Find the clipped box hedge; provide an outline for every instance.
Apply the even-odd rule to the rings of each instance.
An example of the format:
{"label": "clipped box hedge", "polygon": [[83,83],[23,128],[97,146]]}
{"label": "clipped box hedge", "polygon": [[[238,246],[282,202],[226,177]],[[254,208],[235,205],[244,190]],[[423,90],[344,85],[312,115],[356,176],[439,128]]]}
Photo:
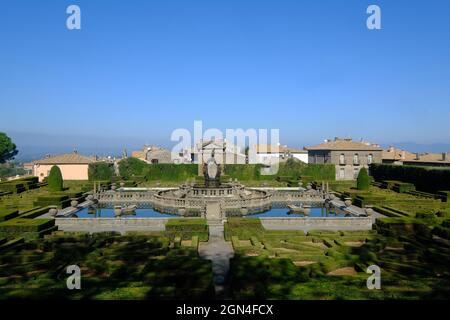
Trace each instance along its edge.
{"label": "clipped box hedge", "polygon": [[174,219],[169,219],[165,227],[166,231],[189,231],[193,232],[198,231],[196,232],[206,231],[208,230],[207,225],[206,219],[178,219],[172,218]]}
{"label": "clipped box hedge", "polygon": [[450,229],[449,227],[441,226],[437,226],[433,228],[432,233],[433,234],[438,236],[442,238],[450,240]]}
{"label": "clipped box hedge", "polygon": [[9,220],[18,216],[18,210],[6,209],[2,208],[4,209],[0,209],[0,221],[4,221]]}
{"label": "clipped box hedge", "polygon": [[443,202],[450,202],[449,200],[450,198],[450,191],[438,191],[437,194],[440,195]]}
{"label": "clipped box hedge", "polygon": [[47,213],[51,208],[51,206],[47,206],[45,207],[36,207],[24,212],[20,215],[20,218],[33,219]]}
{"label": "clipped box hedge", "polygon": [[33,203],[34,206],[39,207],[52,206],[52,205],[56,206],[60,208],[64,208],[70,206],[71,201],[67,195],[66,195],[54,194],[56,195],[41,196],[37,197],[35,201]]}
{"label": "clipped box hedge", "polygon": [[402,166],[386,164],[370,164],[370,172],[376,181],[393,180],[412,183],[419,190],[433,193],[442,190],[450,190],[450,170],[441,168],[437,169],[428,167],[412,166]]}
{"label": "clipped box hedge", "polygon": [[54,219],[32,219],[17,218],[6,221],[0,223],[0,232],[38,232],[50,228],[55,225]]}

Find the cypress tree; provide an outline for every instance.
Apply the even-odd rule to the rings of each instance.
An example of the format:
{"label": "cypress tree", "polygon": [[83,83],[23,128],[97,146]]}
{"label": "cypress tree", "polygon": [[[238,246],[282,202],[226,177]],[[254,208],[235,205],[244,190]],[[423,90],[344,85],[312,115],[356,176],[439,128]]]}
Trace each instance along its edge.
{"label": "cypress tree", "polygon": [[57,166],[53,166],[50,171],[50,173],[47,180],[48,182],[48,187],[50,191],[62,191],[63,189],[63,180],[61,172],[59,167]]}
{"label": "cypress tree", "polygon": [[360,190],[368,190],[370,185],[370,179],[368,175],[367,171],[365,167],[361,168],[363,169],[360,169],[357,179],[357,189]]}

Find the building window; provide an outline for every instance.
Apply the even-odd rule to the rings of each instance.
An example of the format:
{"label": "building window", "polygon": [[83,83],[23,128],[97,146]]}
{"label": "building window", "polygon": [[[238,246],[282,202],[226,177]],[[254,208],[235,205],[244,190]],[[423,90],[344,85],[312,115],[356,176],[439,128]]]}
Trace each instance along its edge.
{"label": "building window", "polygon": [[372,164],[373,160],[373,155],[371,154],[369,154],[367,160],[367,162],[369,165]]}
{"label": "building window", "polygon": [[358,154],[354,154],[353,160],[353,164],[355,165],[359,165],[359,156]]}
{"label": "building window", "polygon": [[339,178],[341,179],[345,179],[345,170],[344,168],[340,168],[339,173]]}
{"label": "building window", "polygon": [[153,164],[158,164],[158,159],[152,159],[151,162]]}
{"label": "building window", "polygon": [[339,159],[339,164],[341,165],[345,165],[345,156],[344,154],[340,154]]}

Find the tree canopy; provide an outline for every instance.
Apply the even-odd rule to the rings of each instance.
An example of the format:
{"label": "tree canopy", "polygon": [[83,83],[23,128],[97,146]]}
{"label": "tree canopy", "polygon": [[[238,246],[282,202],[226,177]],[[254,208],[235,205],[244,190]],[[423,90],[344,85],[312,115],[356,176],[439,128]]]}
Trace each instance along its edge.
{"label": "tree canopy", "polygon": [[15,155],[17,155],[18,151],[15,144],[12,141],[5,133],[1,132],[0,133],[0,163],[3,163],[9,160],[14,158]]}

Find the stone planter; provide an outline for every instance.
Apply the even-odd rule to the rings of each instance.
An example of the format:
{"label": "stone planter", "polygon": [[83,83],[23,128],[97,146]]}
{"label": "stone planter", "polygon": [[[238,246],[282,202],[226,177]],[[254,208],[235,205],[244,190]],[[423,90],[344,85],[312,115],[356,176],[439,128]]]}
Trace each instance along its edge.
{"label": "stone planter", "polygon": [[75,207],[75,209],[78,205],[78,201],[76,200],[72,200],[70,204],[72,206],[70,207]]}
{"label": "stone planter", "polygon": [[350,205],[351,207],[352,202],[351,198],[345,198],[345,201],[344,202],[345,206],[349,207]]}
{"label": "stone planter", "polygon": [[57,214],[58,213],[58,209],[56,208],[52,208],[49,210],[49,214],[53,217],[55,217]]}

